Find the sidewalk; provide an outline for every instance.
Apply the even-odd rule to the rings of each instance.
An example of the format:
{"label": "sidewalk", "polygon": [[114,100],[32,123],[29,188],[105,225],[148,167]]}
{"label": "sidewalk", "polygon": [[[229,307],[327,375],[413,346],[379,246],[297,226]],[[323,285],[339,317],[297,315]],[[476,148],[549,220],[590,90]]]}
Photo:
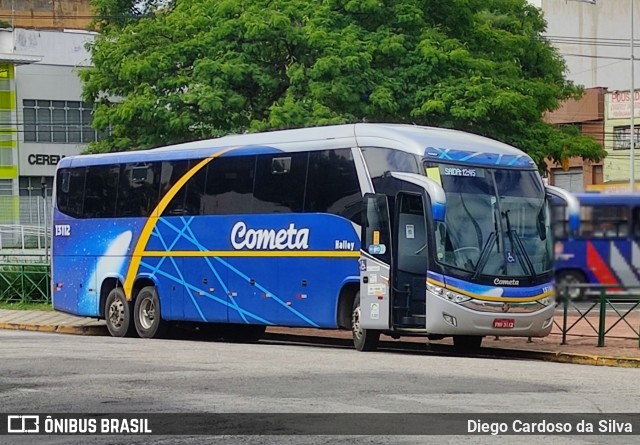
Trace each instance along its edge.
{"label": "sidewalk", "polygon": [[[509,337],[488,337],[484,339],[479,355],[483,356],[523,358],[568,363],[573,363],[603,366],[640,367],[640,349],[637,338],[628,326],[616,326],[605,339],[605,347],[597,347],[597,335],[584,319],[573,327],[567,337],[567,344],[563,346],[560,329],[556,325],[549,337],[532,339]],[[9,310],[0,309],[0,329],[11,329],[86,335],[109,335],[104,321],[70,315],[60,312]],[[288,341],[352,347],[350,331],[269,327],[264,339],[275,341]],[[431,341],[418,337],[395,340],[382,335],[380,349],[396,349],[429,350],[436,352],[451,352],[451,339]],[[591,315],[588,320],[597,328],[597,317]],[[633,326],[637,326],[640,316],[629,319]],[[576,315],[569,315],[569,326],[577,319]],[[562,326],[562,317],[558,315],[555,321]]]}

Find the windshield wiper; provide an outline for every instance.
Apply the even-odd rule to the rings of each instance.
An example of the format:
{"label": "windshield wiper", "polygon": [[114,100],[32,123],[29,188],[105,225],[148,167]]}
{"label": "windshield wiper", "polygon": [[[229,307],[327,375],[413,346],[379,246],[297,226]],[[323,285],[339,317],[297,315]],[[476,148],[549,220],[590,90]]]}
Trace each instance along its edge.
{"label": "windshield wiper", "polygon": [[509,209],[502,213],[502,214],[506,221],[507,229],[507,233],[511,242],[511,243],[524,259],[527,267],[532,277],[536,278],[535,270],[530,258],[519,236],[515,230],[512,230],[508,213],[511,211]]}
{"label": "windshield wiper", "polygon": [[475,280],[484,268],[489,258],[491,250],[496,243],[497,238],[495,231],[491,232],[482,250],[476,266],[474,274],[471,280]]}

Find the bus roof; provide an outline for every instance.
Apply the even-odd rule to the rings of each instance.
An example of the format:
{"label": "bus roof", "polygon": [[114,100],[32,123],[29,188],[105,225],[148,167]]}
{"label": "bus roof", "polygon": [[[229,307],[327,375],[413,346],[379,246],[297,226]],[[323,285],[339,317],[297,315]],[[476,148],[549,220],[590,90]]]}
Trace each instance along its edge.
{"label": "bus roof", "polygon": [[640,205],[640,194],[630,194],[608,193],[576,193],[575,196],[580,202],[580,204],[587,205],[618,205],[629,206]]}
{"label": "bus roof", "polygon": [[243,148],[242,153],[247,154],[269,151],[295,152],[316,149],[375,146],[392,148],[441,161],[455,161],[463,163],[534,168],[535,164],[527,154],[506,144],[484,137],[455,130],[400,124],[390,124],[359,123],[349,124],[226,136],[220,138],[196,141],[146,150],[64,157],[57,166],[63,167],[132,162],[144,162],[198,158],[210,156],[225,149]]}

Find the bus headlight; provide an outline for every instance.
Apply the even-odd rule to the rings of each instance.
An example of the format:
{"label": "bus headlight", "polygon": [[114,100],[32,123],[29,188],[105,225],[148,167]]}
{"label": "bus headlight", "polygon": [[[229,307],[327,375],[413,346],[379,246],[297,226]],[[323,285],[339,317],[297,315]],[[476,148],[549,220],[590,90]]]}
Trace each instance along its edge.
{"label": "bus headlight", "polygon": [[555,304],[555,297],[547,297],[536,301],[540,304],[546,307],[547,306]]}
{"label": "bus headlight", "polygon": [[463,303],[470,300],[472,298],[467,296],[435,285],[427,282],[427,289],[432,293],[447,300],[458,304]]}
{"label": "bus headlight", "polygon": [[445,290],[443,297],[448,300],[459,304],[467,301],[471,299],[471,297],[466,296],[450,290]]}

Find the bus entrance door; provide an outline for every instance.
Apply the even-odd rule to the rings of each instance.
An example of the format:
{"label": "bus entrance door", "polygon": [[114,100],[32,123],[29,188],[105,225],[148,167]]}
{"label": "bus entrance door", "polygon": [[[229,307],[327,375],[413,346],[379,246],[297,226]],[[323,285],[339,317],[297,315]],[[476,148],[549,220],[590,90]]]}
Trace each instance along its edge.
{"label": "bus entrance door", "polygon": [[394,302],[392,319],[395,326],[405,328],[424,328],[426,317],[426,273],[428,264],[427,231],[425,211],[426,205],[422,194],[405,192],[401,192],[396,195],[395,217],[392,219],[397,222],[394,226],[396,243],[394,248],[393,291]]}
{"label": "bus entrance door", "polygon": [[390,291],[392,282],[391,271],[392,248],[388,201],[386,195],[378,194],[368,194],[364,196],[361,255],[359,260],[360,268],[360,325],[363,329],[386,330],[390,328],[390,309],[392,305],[392,296]]}

